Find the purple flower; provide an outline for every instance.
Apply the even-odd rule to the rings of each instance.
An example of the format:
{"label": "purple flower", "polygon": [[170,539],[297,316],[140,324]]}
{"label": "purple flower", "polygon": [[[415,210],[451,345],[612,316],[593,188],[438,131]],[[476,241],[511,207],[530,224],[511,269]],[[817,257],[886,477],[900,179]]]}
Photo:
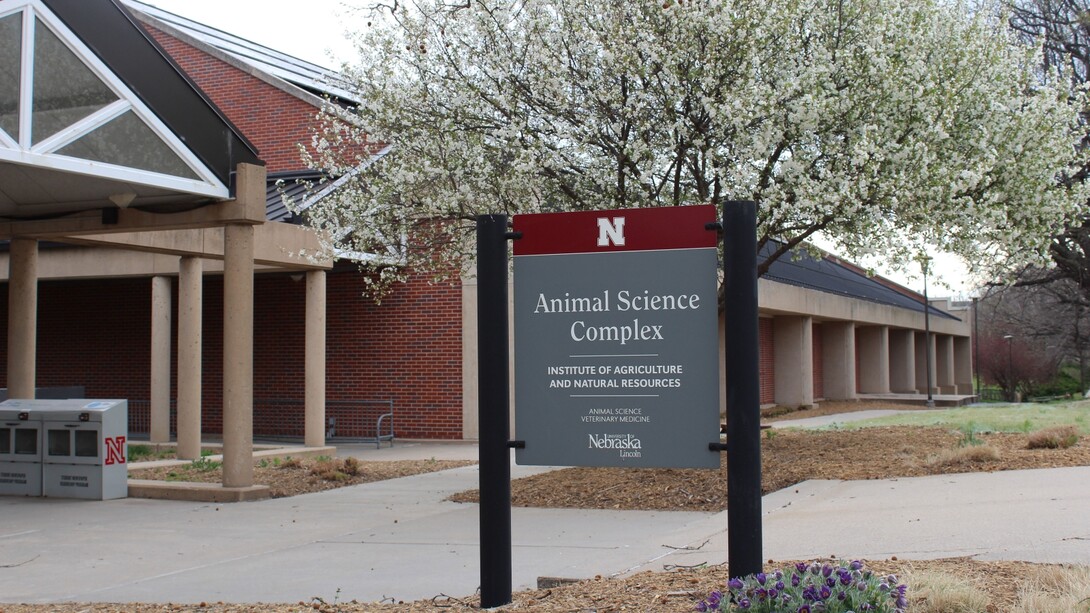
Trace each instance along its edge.
{"label": "purple flower", "polygon": [[832,567],[826,564],[822,566],[821,571],[822,576],[827,578],[830,577],[833,571]]}
{"label": "purple flower", "polygon": [[811,613],[811,609],[809,605],[805,604],[798,608],[796,613]]}
{"label": "purple flower", "polygon": [[830,577],[825,580],[824,584],[830,588],[835,586],[837,581],[831,577]]}
{"label": "purple flower", "polygon": [[858,570],[862,569],[864,565],[861,561],[855,560],[850,563],[849,568],[852,570]]}
{"label": "purple flower", "polygon": [[778,596],[779,592],[776,588],[772,588],[768,590],[767,594],[770,599],[774,599]]}
{"label": "purple flower", "polygon": [[840,591],[837,595],[837,599],[840,601],[844,601],[847,597],[847,595],[844,591]]}
{"label": "purple flower", "polygon": [[732,590],[740,590],[745,586],[740,578],[735,577],[735,578],[730,579],[728,583],[728,587]]}
{"label": "purple flower", "polygon": [[783,591],[785,589],[785,585],[782,581],[778,581],[775,585],[775,589],[779,591]]}
{"label": "purple flower", "polygon": [[841,574],[839,578],[839,583],[844,586],[850,585],[854,581],[850,573],[844,572],[846,573]]}
{"label": "purple flower", "polygon": [[709,604],[717,608],[720,603],[722,598],[722,593],[717,590],[710,593],[707,599]]}
{"label": "purple flower", "polygon": [[743,609],[748,609],[752,606],[750,600],[743,598],[738,601],[738,606]]}
{"label": "purple flower", "polygon": [[803,574],[807,571],[808,565],[803,562],[799,562],[794,565],[796,569],[799,574]]}
{"label": "purple flower", "polygon": [[831,597],[832,593],[828,586],[822,586],[819,593],[821,600],[825,600]]}
{"label": "purple flower", "polygon": [[797,587],[799,586],[801,582],[801,578],[797,574],[793,574],[791,579],[791,583],[793,587]]}
{"label": "purple flower", "polygon": [[701,613],[705,613],[708,611],[708,607],[706,603],[702,601],[695,606],[695,610]]}

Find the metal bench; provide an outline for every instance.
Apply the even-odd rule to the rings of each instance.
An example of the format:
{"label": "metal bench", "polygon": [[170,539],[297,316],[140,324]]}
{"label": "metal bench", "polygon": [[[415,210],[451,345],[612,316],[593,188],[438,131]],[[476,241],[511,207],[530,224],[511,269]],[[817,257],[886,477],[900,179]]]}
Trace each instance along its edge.
{"label": "metal bench", "polygon": [[[349,443],[376,443],[376,448],[380,448],[382,442],[389,441],[391,448],[395,437],[394,426],[394,408],[392,399],[382,400],[327,400],[326,435],[327,440]],[[368,426],[373,417],[374,428],[372,431]],[[340,417],[341,433],[338,433],[338,417]]]}

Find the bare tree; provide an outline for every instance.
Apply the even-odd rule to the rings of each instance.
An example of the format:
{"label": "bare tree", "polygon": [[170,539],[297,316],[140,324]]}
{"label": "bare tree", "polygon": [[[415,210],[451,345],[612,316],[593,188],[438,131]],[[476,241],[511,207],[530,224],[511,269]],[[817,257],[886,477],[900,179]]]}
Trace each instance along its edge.
{"label": "bare tree", "polygon": [[[1085,391],[1087,384],[1087,344],[1089,329],[1084,295],[1077,285],[1067,280],[1057,280],[1049,283],[990,287],[978,302],[978,320],[981,331],[980,344],[980,371],[987,381],[999,384],[1009,394],[1016,390],[1029,394],[1034,386],[1046,383],[1056,375],[1060,364],[1078,364],[1080,373],[1080,387]],[[1037,277],[1048,275],[1048,271],[1037,270]],[[1035,279],[1027,275],[1028,282]]]}

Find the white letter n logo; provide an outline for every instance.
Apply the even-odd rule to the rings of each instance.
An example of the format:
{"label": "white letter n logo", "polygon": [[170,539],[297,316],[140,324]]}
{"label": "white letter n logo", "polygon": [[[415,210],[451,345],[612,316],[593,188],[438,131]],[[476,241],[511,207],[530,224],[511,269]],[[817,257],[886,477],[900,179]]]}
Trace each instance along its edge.
{"label": "white letter n logo", "polygon": [[599,235],[597,241],[597,246],[601,247],[614,246],[625,246],[624,228],[625,222],[625,217],[616,217],[611,219],[607,218],[598,218],[597,223],[599,231]]}

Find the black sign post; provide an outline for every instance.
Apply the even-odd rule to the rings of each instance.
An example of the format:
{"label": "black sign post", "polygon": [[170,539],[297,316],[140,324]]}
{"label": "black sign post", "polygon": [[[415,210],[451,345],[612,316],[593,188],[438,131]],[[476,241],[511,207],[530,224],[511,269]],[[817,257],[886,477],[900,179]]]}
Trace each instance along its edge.
{"label": "black sign post", "polygon": [[751,201],[728,201],[723,204],[724,274],[725,367],[726,373],[728,528],[728,571],[731,578],[762,572],[762,556],[759,358],[758,291],[756,269],[756,204]]}
{"label": "black sign post", "polygon": [[492,608],[510,603],[512,599],[512,552],[509,423],[509,369],[507,215],[483,215],[477,217],[477,242],[479,405],[479,447],[481,603],[482,608]]}

